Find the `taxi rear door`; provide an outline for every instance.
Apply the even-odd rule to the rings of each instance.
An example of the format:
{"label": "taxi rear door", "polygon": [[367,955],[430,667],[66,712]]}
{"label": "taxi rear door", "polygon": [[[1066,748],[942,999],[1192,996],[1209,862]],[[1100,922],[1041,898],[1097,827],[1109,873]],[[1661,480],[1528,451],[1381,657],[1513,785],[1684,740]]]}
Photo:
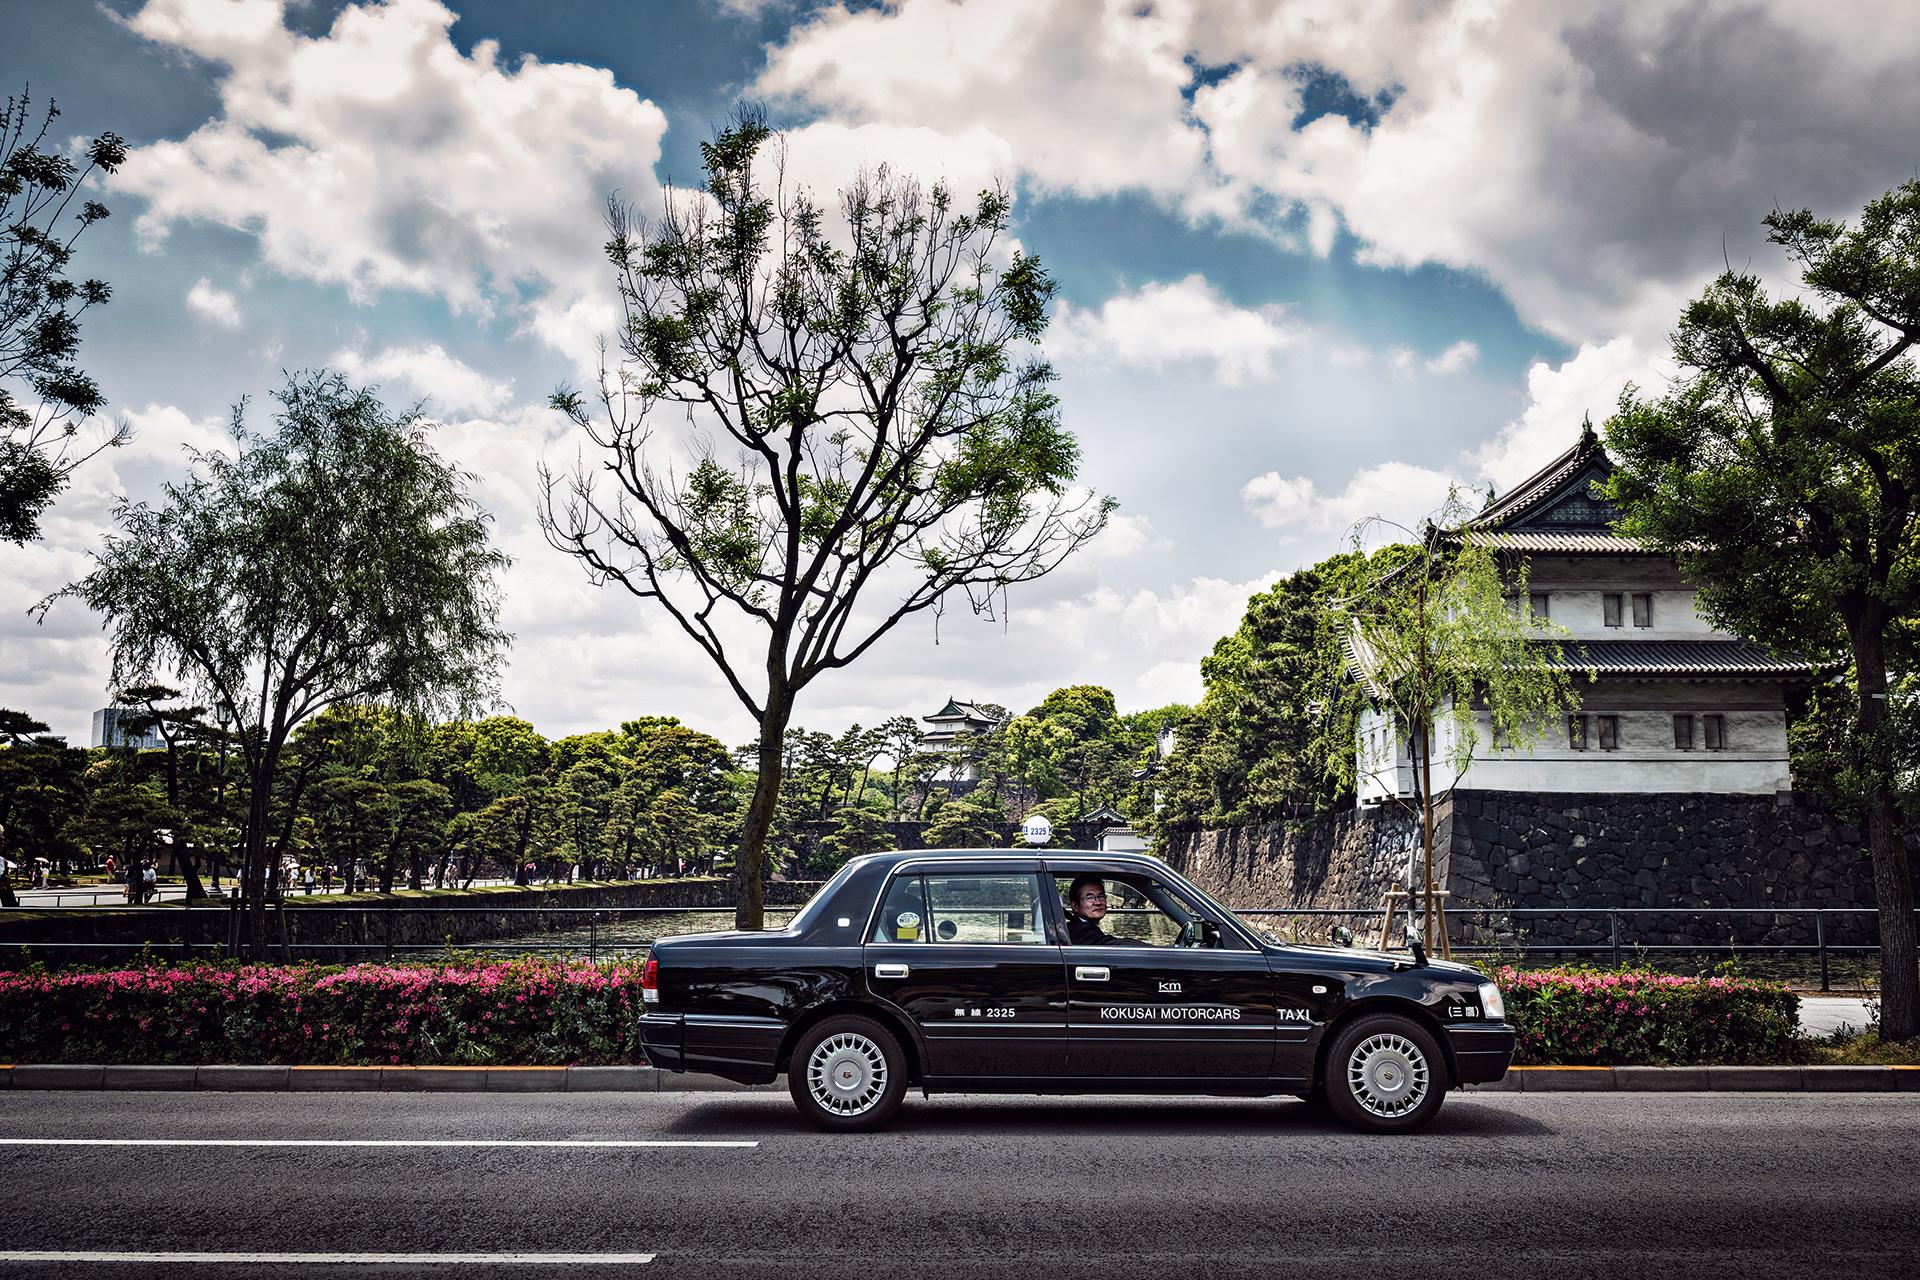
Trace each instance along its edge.
{"label": "taxi rear door", "polygon": [[1060,1076],[1066,1059],[1066,996],[1062,950],[1050,935],[1038,862],[1027,868],[934,861],[903,864],[884,888],[862,952],[869,993],[892,1005],[915,1025],[924,1043],[926,1075],[943,1080],[1047,1078]]}

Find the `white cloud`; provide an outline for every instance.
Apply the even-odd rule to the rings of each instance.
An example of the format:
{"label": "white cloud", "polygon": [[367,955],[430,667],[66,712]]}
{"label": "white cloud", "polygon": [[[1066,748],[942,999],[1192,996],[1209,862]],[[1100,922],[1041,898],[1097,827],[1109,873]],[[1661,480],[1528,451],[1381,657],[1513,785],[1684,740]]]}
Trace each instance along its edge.
{"label": "white cloud", "polygon": [[368,356],[354,350],[341,350],[332,357],[331,364],[355,382],[386,384],[398,383],[428,400],[427,411],[437,415],[482,415],[504,411],[512,396],[512,381],[490,378],[445,351],[438,343],[388,348]]}
{"label": "white cloud", "polygon": [[186,296],[186,304],[189,309],[211,323],[226,329],[237,329],[243,320],[234,294],[213,286],[209,278],[203,276],[190,288]]}
{"label": "white cloud", "polygon": [[1202,276],[1192,275],[1173,283],[1155,284],[1110,298],[1095,312],[1062,303],[1056,310],[1047,340],[1048,351],[1062,362],[1091,367],[1125,366],[1152,369],[1188,362],[1212,363],[1221,382],[1230,386],[1271,376],[1274,355],[1302,340],[1305,331],[1278,306],[1244,309],[1226,300]]}
{"label": "white cloud", "polygon": [[[1274,470],[1249,480],[1240,491],[1243,502],[1263,527],[1284,532],[1288,539],[1316,538],[1324,541],[1329,535],[1346,535],[1362,522],[1377,516],[1411,529],[1443,504],[1454,478],[1443,472],[1396,461],[1374,465],[1353,475],[1340,493],[1323,494],[1311,478],[1287,477]],[[1404,535],[1393,529],[1389,541]]]}
{"label": "white cloud", "polygon": [[448,35],[456,15],[434,0],[346,6],[323,36],[309,37],[287,30],[280,0],[206,4],[185,0],[152,0],[127,22],[145,38],[216,63],[221,113],[186,137],[137,147],[112,182],[149,202],[137,225],[149,244],[160,244],[176,222],[207,221],[253,232],[266,265],[288,275],[341,285],[359,303],[392,289],[438,295],[460,311],[485,316],[504,303],[549,344],[582,361],[613,318],[600,222],[605,198],[617,189],[646,209],[659,199],[654,169],[666,120],[658,108],[618,85],[607,69],[526,59],[502,66],[496,43],[482,40],[463,56]]}
{"label": "white cloud", "polygon": [[1449,346],[1436,356],[1425,361],[1423,367],[1427,373],[1439,375],[1448,375],[1462,372],[1472,367],[1478,362],[1480,351],[1477,344],[1469,340],[1462,339]]}
{"label": "white cloud", "polygon": [[[1100,195],[1139,190],[1195,217],[1221,216],[1293,240],[1302,213],[1306,246],[1325,254],[1344,226],[1369,261],[1391,266],[1437,263],[1483,274],[1511,298],[1525,321],[1573,342],[1603,340],[1656,312],[1671,320],[1673,297],[1719,267],[1725,234],[1756,238],[1758,217],[1777,202],[1845,212],[1911,172],[1910,120],[1920,109],[1920,24],[1894,22],[1871,0],[1809,8],[1798,0],[1661,0],[1599,8],[1578,0],[1492,0],[1439,6],[1414,0],[1225,0],[1145,6],[1104,0],[1021,6],[990,0],[901,0],[882,7],[825,6],[772,50],[756,89],[834,120],[924,127],[947,134],[985,129],[1004,141],[1033,189]],[[1325,114],[1297,129],[1309,68],[1338,77],[1378,115],[1370,124]]]}
{"label": "white cloud", "polygon": [[1539,360],[1530,367],[1527,377],[1528,402],[1522,414],[1476,451],[1469,465],[1484,479],[1504,489],[1526,477],[1571,445],[1583,421],[1590,418],[1597,427],[1613,412],[1622,389],[1634,382],[1643,390],[1657,395],[1671,367],[1665,356],[1627,335],[1602,344],[1589,344],[1557,366]]}

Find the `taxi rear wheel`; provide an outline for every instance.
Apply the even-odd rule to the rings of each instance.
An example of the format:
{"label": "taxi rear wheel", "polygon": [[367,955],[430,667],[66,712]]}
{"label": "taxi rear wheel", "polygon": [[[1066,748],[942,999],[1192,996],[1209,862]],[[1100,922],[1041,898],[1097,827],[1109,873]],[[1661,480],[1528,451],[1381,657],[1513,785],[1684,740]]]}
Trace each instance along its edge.
{"label": "taxi rear wheel", "polygon": [[825,1019],[802,1036],[791,1057],[788,1070],[790,1092],[801,1113],[817,1127],[831,1131],[852,1132],[880,1128],[898,1112],[907,1086],[905,1057],[894,1034],[874,1020],[853,1014]]}
{"label": "taxi rear wheel", "polygon": [[1441,1106],[1447,1086],[1445,1059],[1429,1031],[1410,1019],[1391,1014],[1376,1014],[1360,1018],[1339,1031],[1325,1061],[1323,1089],[1327,1105],[1338,1118],[1353,1128],[1380,1133],[1411,1132],[1429,1123]]}

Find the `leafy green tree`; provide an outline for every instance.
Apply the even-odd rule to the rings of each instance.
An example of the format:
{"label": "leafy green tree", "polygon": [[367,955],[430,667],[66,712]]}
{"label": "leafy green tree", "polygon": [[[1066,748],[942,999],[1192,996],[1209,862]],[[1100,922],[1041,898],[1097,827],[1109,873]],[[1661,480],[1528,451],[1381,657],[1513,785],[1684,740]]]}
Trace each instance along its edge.
{"label": "leafy green tree", "polygon": [[[926,190],[883,170],[856,178],[839,193],[840,228],[812,195],[764,172],[772,131],[748,116],[703,147],[707,188],[700,199],[669,199],[662,217],[641,228],[629,207],[613,202],[607,248],[626,315],[617,339],[620,367],[602,374],[598,410],[564,389],[553,401],[606,456],[562,485],[549,475],[543,522],[550,541],[582,560],[591,574],[662,607],[705,654],[759,725],[756,784],[736,855],[738,926],[763,927],[763,856],[779,803],[784,737],[799,696],[820,674],[852,665],[901,621],[960,597],[988,612],[1010,586],[1042,577],[1104,526],[1111,502],[1070,495],[1079,447],[1060,422],[1052,368],[1036,353],[1054,284],[1033,258],[1000,250],[1011,201],[990,191],[964,212],[942,186]],[[660,426],[692,413],[699,424],[679,459]]]}
{"label": "leafy green tree", "polygon": [[266,954],[266,886],[288,837],[269,838],[269,821],[288,740],[299,724],[330,707],[382,699],[414,715],[472,704],[491,690],[507,635],[500,629],[494,575],[507,560],[487,543],[487,520],[467,493],[468,477],[433,453],[417,413],[390,413],[370,391],[352,389],[337,375],[290,376],[270,435],[249,433],[240,407],[234,414],[235,454],[198,453],[189,479],[166,486],[161,507],[122,502],[115,512],[120,531],[95,555],[95,570],[64,590],[105,617],[112,634],[114,684],[127,686],[171,673],[233,726],[246,780],[243,887],[248,904],[247,949],[254,957]]}
{"label": "leafy green tree", "polygon": [[[48,725],[22,712],[0,708],[0,808],[0,828],[6,833],[0,855],[12,862],[30,865],[35,857],[44,857],[63,867],[77,850],[65,833],[71,820],[85,811],[87,752],[67,746],[63,738],[47,734]],[[19,905],[9,873],[0,872],[0,905]]]}
{"label": "leafy green tree", "polygon": [[883,815],[870,809],[848,806],[837,811],[834,830],[822,838],[821,845],[826,857],[823,868],[829,871],[836,870],[851,858],[894,849],[897,845]]}
{"label": "leafy green tree", "polygon": [[1155,823],[1158,830],[1268,823],[1351,803],[1352,787],[1341,762],[1351,756],[1353,744],[1338,737],[1350,725],[1329,722],[1346,684],[1344,647],[1331,641],[1325,621],[1333,592],[1363,566],[1351,551],[1293,573],[1251,597],[1239,627],[1217,642],[1200,664],[1205,693],[1189,715],[1176,713],[1178,745],[1155,779],[1165,804]]}
{"label": "leafy green tree", "polygon": [[137,767],[131,762],[115,763],[108,778],[90,790],[85,811],[71,819],[64,830],[69,837],[90,849],[96,858],[113,853],[122,869],[161,855],[163,839],[177,840],[185,825],[184,815],[168,801],[160,789],[137,778]]}
{"label": "leafy green tree", "polygon": [[81,443],[79,425],[106,405],[95,380],[77,364],[81,318],[89,308],[106,304],[112,290],[102,279],[70,280],[67,275],[79,234],[108,216],[108,208],[91,198],[72,205],[90,179],[116,171],[128,154],[123,140],[109,131],[86,144],[84,168],[62,152],[47,149],[49,128],[60,113],[52,102],[38,114],[25,91],[0,108],[0,539],[23,545],[39,536],[39,521],[76,467],[105,448],[123,443],[130,433],[123,424],[109,429],[94,444]]}
{"label": "leafy green tree", "polygon": [[[1341,706],[1322,723],[1331,726],[1326,756],[1341,786],[1351,785],[1358,768],[1354,724],[1363,699],[1389,715],[1396,733],[1413,751],[1421,833],[1422,885],[1408,887],[1424,899],[1423,924],[1427,946],[1451,950],[1433,872],[1435,812],[1440,789],[1449,790],[1482,748],[1478,717],[1489,718],[1492,750],[1523,750],[1539,740],[1576,700],[1556,646],[1538,643],[1543,625],[1514,608],[1512,598],[1527,599],[1524,571],[1510,584],[1489,549],[1472,543],[1451,544],[1435,531],[1466,519],[1467,511],[1452,496],[1421,542],[1372,559],[1357,555],[1344,564],[1329,611],[1329,649],[1338,637],[1354,656],[1357,678],[1344,692]],[[1444,737],[1446,749],[1437,772],[1435,756]]]}
{"label": "leafy green tree", "polygon": [[928,848],[991,848],[999,845],[999,834],[989,823],[989,814],[979,806],[964,799],[950,799],[945,802],[923,830],[923,839]]}
{"label": "leafy green tree", "polygon": [[904,814],[902,783],[904,775],[920,748],[923,736],[918,723],[910,716],[891,716],[876,729],[884,744],[883,754],[891,763],[891,788],[890,797],[893,814],[898,817]]}
{"label": "leafy green tree", "polygon": [[514,792],[528,776],[545,770],[551,762],[551,747],[529,722],[513,716],[494,716],[472,721],[456,720],[434,726],[428,733],[425,748],[426,775],[448,788],[457,809],[462,812],[477,810],[493,798]]}
{"label": "leafy green tree", "polygon": [[383,892],[391,891],[393,872],[388,857],[394,829],[394,802],[388,786],[376,780],[343,773],[323,780],[314,786],[314,825],[318,846],[324,857],[342,868],[344,885],[351,891],[367,888],[362,877],[371,872]]}
{"label": "leafy green tree", "polygon": [[607,836],[618,773],[615,765],[605,760],[589,757],[563,771],[550,792],[541,838],[546,854],[591,876],[594,866],[609,852]]}
{"label": "leafy green tree", "polygon": [[123,718],[122,725],[129,733],[142,734],[150,730],[162,737],[165,753],[166,804],[174,810],[179,825],[172,833],[172,851],[184,881],[186,898],[190,901],[206,896],[199,874],[200,834],[184,809],[181,776],[182,747],[208,731],[204,706],[161,706],[179,700],[180,692],[162,684],[144,684],[121,690],[114,699],[118,703],[139,708],[137,715]]}
{"label": "leafy green tree", "polygon": [[1789,297],[1773,299],[1757,276],[1729,269],[1683,311],[1672,342],[1680,377],[1658,398],[1627,392],[1606,430],[1615,466],[1610,490],[1623,509],[1622,531],[1669,551],[1699,588],[1698,605],[1714,621],[1767,643],[1845,664],[1855,694],[1853,729],[1843,765],[1831,771],[1844,799],[1864,815],[1879,914],[1883,1035],[1892,1040],[1920,1037],[1920,961],[1898,795],[1904,746],[1899,717],[1889,713],[1899,638],[1920,611],[1920,384],[1913,353],[1920,340],[1920,181],[1910,180],[1867,205],[1856,225],[1817,218],[1809,211],[1774,212],[1765,219],[1770,241],[1785,251],[1799,278]]}
{"label": "leafy green tree", "polygon": [[1131,761],[1118,738],[1121,723],[1111,691],[1099,686],[1081,685],[1054,690],[1035,708],[1007,724],[1005,734],[1009,768],[1041,800],[1069,799],[1071,803],[1059,807],[1061,817],[1068,820],[1112,800],[1130,779]]}
{"label": "leafy green tree", "polygon": [[382,873],[382,892],[390,891],[400,865],[406,866],[408,888],[416,890],[423,888],[425,867],[444,847],[447,826],[453,815],[451,796],[446,787],[429,779],[412,779],[393,786],[391,790],[393,825]]}

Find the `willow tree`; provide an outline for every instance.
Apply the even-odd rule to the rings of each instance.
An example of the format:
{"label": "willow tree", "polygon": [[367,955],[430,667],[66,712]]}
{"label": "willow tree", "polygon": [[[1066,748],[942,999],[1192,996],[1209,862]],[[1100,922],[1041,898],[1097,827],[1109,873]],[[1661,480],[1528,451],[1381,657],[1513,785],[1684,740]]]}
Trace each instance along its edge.
{"label": "willow tree", "polygon": [[1904,1040],[1920,1035],[1920,957],[1899,793],[1916,765],[1903,740],[1914,718],[1895,684],[1920,608],[1920,324],[1920,181],[1910,181],[1868,204],[1856,225],[1817,218],[1807,211],[1777,212],[1764,219],[1771,239],[1797,268],[1798,282],[1788,297],[1772,298],[1757,276],[1729,270],[1684,310],[1672,339],[1679,378],[1657,399],[1628,392],[1606,430],[1615,469],[1610,484],[1623,512],[1622,530],[1674,554],[1710,619],[1766,643],[1819,656],[1852,677],[1852,733],[1843,738],[1833,779],[1843,805],[1864,817],[1878,909],[1883,1037]]}
{"label": "willow tree", "polygon": [[1411,754],[1421,845],[1420,883],[1407,888],[1422,901],[1426,945],[1449,947],[1434,869],[1436,807],[1483,750],[1524,751],[1539,741],[1576,701],[1557,626],[1528,616],[1525,563],[1503,567],[1491,549],[1447,532],[1467,515],[1456,495],[1452,497],[1416,543],[1349,558],[1336,569],[1342,588],[1327,613],[1323,648],[1339,651],[1353,679],[1323,718],[1322,755],[1341,783],[1348,784],[1365,768],[1356,749],[1358,711],[1368,703],[1389,717],[1395,734]]}
{"label": "willow tree", "polygon": [[231,726],[242,761],[248,799],[242,843],[249,951],[264,954],[268,879],[287,837],[268,833],[283,758],[295,728],[329,708],[379,700],[419,713],[470,707],[489,694],[507,637],[497,624],[499,601],[492,577],[507,561],[488,541],[487,518],[467,493],[468,477],[432,451],[419,415],[387,411],[372,391],[350,387],[336,374],[288,378],[271,433],[251,433],[235,409],[233,452],[195,453],[190,476],[166,487],[159,505],[122,503],[92,572],[40,606],[42,612],[62,595],[77,598],[102,616],[110,633],[115,688],[171,677]]}
{"label": "willow tree", "polygon": [[853,665],[904,620],[962,598],[979,614],[1002,606],[1007,588],[1044,576],[1103,526],[1112,502],[1073,490],[1079,447],[1061,422],[1052,369],[1036,352],[1054,286],[1038,261],[1004,245],[1010,199],[992,190],[964,208],[951,193],[880,169],[853,179],[829,207],[787,177],[778,140],[759,118],[745,117],[704,146],[705,191],[667,196],[661,215],[646,221],[617,199],[609,203],[610,257],[624,317],[593,397],[562,389],[552,401],[591,442],[599,462],[547,480],[543,524],[551,543],[579,558],[597,583],[615,583],[674,619],[758,724],[756,787],[737,842],[737,926],[763,926],[763,856],[779,800],[785,732],[799,696],[819,675]]}

